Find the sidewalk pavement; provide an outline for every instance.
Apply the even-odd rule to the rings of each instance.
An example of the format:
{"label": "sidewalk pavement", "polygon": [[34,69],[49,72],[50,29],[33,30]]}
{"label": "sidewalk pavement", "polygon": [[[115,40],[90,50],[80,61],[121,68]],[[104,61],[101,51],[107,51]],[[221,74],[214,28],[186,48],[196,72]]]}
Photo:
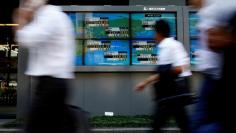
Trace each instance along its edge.
{"label": "sidewalk pavement", "polygon": [[[139,127],[141,128],[93,128],[91,129],[92,133],[146,133],[152,129],[150,128],[145,128]],[[22,129],[12,128],[0,128],[0,133],[20,133]],[[163,133],[180,133],[180,132],[179,128],[163,128]],[[0,125],[2,125],[8,123],[12,121],[14,121],[14,119],[0,119]]]}
{"label": "sidewalk pavement", "polygon": [[[150,128],[94,128],[90,130],[93,132],[91,133],[146,133],[152,129]],[[163,128],[163,133],[180,133],[180,132],[179,128]],[[0,129],[0,133],[20,133],[21,129]]]}

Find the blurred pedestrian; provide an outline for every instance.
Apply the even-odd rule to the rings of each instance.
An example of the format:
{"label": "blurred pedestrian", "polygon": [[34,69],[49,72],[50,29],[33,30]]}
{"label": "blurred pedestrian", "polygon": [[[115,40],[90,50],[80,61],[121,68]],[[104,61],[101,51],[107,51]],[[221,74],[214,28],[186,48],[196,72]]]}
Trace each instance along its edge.
{"label": "blurred pedestrian", "polygon": [[151,76],[142,82],[137,85],[136,90],[140,91],[144,90],[147,85],[154,83],[155,89],[156,101],[155,106],[153,128],[154,128],[153,133],[157,133],[161,132],[161,128],[165,123],[168,118],[172,117],[176,119],[177,124],[180,128],[183,133],[189,133],[189,122],[186,110],[185,109],[185,105],[189,104],[190,100],[189,85],[188,77],[192,75],[189,68],[190,62],[188,55],[181,43],[177,41],[173,38],[169,37],[170,33],[170,28],[168,23],[163,20],[157,21],[155,26],[156,34],[156,40],[159,44],[158,45],[159,49],[158,62],[157,73]]}
{"label": "blurred pedestrian", "polygon": [[[193,131],[196,133],[217,133],[221,132],[222,126],[220,122],[220,117],[221,112],[219,108],[223,108],[218,104],[222,101],[219,97],[220,93],[219,86],[220,81],[222,77],[223,52],[219,50],[212,50],[209,46],[209,31],[217,27],[221,26],[225,24],[225,20],[229,15],[229,13],[236,8],[236,3],[230,0],[221,1],[213,0],[192,0],[196,7],[200,8],[198,13],[200,20],[198,27],[200,31],[200,44],[199,61],[197,65],[199,69],[202,74],[202,84],[200,88],[199,102],[197,103],[193,118]],[[213,43],[217,43],[216,41]]]}
{"label": "blurred pedestrian", "polygon": [[[25,0],[21,6],[14,15],[14,21],[20,25],[16,29],[16,39],[21,47],[26,47],[29,51],[28,67],[25,73],[33,78],[37,80],[37,82],[28,119],[27,118],[25,133],[70,133],[74,132],[73,125],[74,127],[73,118],[75,117],[70,115],[68,107],[65,103],[67,92],[69,88],[68,84],[69,80],[73,78],[75,50],[75,40],[72,23],[66,14],[57,6],[50,5],[50,1],[44,0]],[[69,127],[64,124],[68,122]]]}
{"label": "blurred pedestrian", "polygon": [[212,50],[216,51],[220,51],[223,52],[222,75],[219,83],[217,88],[218,92],[218,104],[219,115],[217,116],[221,125],[221,133],[230,133],[235,130],[234,127],[234,123],[232,122],[236,117],[234,104],[235,98],[234,94],[235,82],[234,77],[236,74],[236,64],[234,59],[236,51],[236,9],[235,7],[235,11],[228,15],[229,18],[225,20],[225,24],[220,26],[215,27],[209,30],[208,33],[208,38],[209,46]]}

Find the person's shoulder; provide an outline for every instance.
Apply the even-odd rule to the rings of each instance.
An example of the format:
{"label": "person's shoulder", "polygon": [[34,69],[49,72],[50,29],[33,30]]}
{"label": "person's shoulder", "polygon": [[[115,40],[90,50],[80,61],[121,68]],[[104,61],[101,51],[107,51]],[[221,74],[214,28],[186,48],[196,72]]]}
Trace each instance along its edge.
{"label": "person's shoulder", "polygon": [[46,6],[42,7],[41,12],[42,14],[47,15],[52,15],[59,14],[63,13],[63,12],[60,7],[52,5],[44,5]]}
{"label": "person's shoulder", "polygon": [[168,38],[167,43],[171,45],[170,46],[174,47],[178,47],[183,45],[180,41],[176,40],[173,38]]}
{"label": "person's shoulder", "polygon": [[62,11],[61,7],[53,5],[46,5],[46,7],[45,11],[46,9],[45,16],[47,12],[47,15],[49,15],[54,18],[60,19],[60,21],[64,20],[69,19],[65,12]]}

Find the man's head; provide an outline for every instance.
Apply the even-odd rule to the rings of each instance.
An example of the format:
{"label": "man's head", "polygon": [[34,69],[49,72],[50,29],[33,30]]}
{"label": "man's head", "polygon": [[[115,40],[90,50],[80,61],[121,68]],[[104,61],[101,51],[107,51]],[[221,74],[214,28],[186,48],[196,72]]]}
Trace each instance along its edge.
{"label": "man's head", "polygon": [[169,22],[167,22],[164,20],[158,20],[157,22],[156,20],[155,26],[156,36],[156,40],[159,42],[166,38],[168,38],[170,35],[170,27],[168,23]]}
{"label": "man's head", "polygon": [[33,9],[37,9],[39,7],[44,5],[48,3],[48,0],[24,0],[23,5],[24,7]]}
{"label": "man's head", "polygon": [[187,0],[187,1],[189,4],[190,5],[197,9],[201,9],[202,8],[210,5],[217,2],[219,0]]}
{"label": "man's head", "polygon": [[189,5],[193,6],[193,7],[198,9],[203,7],[204,1],[205,0],[188,0]]}
{"label": "man's head", "polygon": [[214,28],[209,29],[207,33],[208,33],[208,43],[210,48],[214,50],[221,50],[225,48],[229,47],[236,44],[236,11],[232,16],[231,14],[228,20],[226,20],[226,25],[219,26],[215,26]]}

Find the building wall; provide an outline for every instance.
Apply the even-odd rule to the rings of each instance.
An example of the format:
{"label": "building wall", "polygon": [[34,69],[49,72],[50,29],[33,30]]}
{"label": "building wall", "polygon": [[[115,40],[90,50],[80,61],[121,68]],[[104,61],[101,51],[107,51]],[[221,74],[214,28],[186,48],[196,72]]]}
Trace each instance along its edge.
{"label": "building wall", "polygon": [[[149,86],[142,92],[138,92],[134,90],[135,86],[141,81],[142,81],[153,73],[77,73],[76,78],[73,82],[73,85],[68,99],[70,104],[82,107],[85,110],[89,112],[93,115],[104,115],[105,112],[114,112],[115,115],[147,115],[152,113],[153,101],[154,103],[153,87]],[[191,80],[192,91],[197,93],[197,89],[199,86],[199,74],[195,73]]]}
{"label": "building wall", "polygon": [[88,111],[92,114],[97,115],[102,115],[106,112],[114,112],[115,115],[126,115],[145,114],[149,114],[151,110],[152,99],[151,94],[151,89],[147,88],[143,93],[137,92],[134,89],[138,82],[142,80],[150,75],[147,73],[78,73],[74,82],[71,93],[69,102],[75,105],[79,105],[87,111]]}
{"label": "building wall", "polygon": [[175,5],[182,6],[186,5],[186,0],[130,0],[130,5],[159,5],[157,6],[164,5],[164,6],[171,5]]}
{"label": "building wall", "polygon": [[[89,112],[93,115],[104,115],[104,112],[114,112],[115,115],[136,115],[151,114],[153,105],[153,99],[152,86],[150,86],[143,92],[135,92],[134,89],[138,82],[143,80],[153,73],[149,72],[77,72],[76,77],[71,84],[71,88],[68,100],[68,103],[77,106],[81,107],[85,110]],[[19,56],[19,65],[18,80],[19,84],[18,89],[18,95],[17,114],[18,118],[23,118],[28,107],[29,107],[30,99],[32,95],[34,83],[32,79],[30,79],[23,74],[26,66],[27,54],[26,49],[20,49]],[[197,89],[199,86],[200,77],[196,72],[192,77],[191,84],[193,91],[197,93]],[[183,34],[184,29],[181,33]]]}

